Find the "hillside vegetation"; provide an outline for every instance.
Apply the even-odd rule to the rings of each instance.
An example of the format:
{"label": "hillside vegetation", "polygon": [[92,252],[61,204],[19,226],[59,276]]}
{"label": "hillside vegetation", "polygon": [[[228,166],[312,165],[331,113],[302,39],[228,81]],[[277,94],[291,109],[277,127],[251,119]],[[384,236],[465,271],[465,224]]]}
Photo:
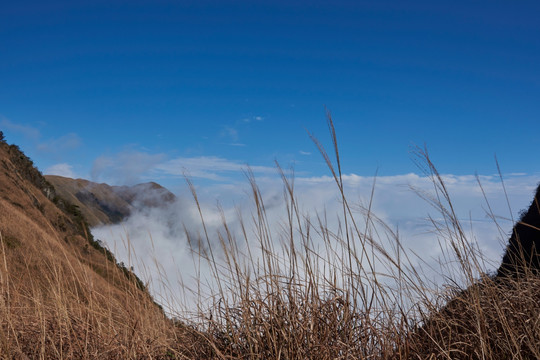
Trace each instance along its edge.
{"label": "hillside vegetation", "polygon": [[146,291],[143,283],[122,264],[117,264],[113,255],[91,236],[88,226],[78,207],[58,196],[54,188],[33,165],[32,161],[22,153],[17,146],[0,141],[0,359],[28,359],[83,358],[102,359],[153,358],[175,353],[172,344],[177,343],[183,330],[168,320]]}
{"label": "hillside vegetation", "polygon": [[[437,237],[453,271],[448,273],[448,287],[436,291],[411,261],[411,256],[401,245],[399,235],[371,212],[369,205],[365,208],[349,203],[343,187],[336,137],[331,119],[329,123],[336,157],[334,161],[315,138],[340,193],[343,212],[338,215],[340,228],[330,229],[323,214],[308,216],[301,212],[294,193],[294,180],[282,172],[286,207],[283,212],[286,219],[277,238],[267,219],[265,204],[253,176],[249,176],[255,209],[246,223],[240,218],[242,234],[233,234],[224,218],[219,234],[186,232],[198,262],[211,268],[214,284],[201,298],[198,317],[194,319],[177,312],[171,320],[152,300],[141,281],[92,238],[83,214],[78,207],[57,195],[56,191],[16,146],[0,142],[0,318],[1,322],[0,353],[2,358],[59,359],[63,358],[106,359],[525,359],[540,358],[540,279],[535,268],[537,254],[535,249],[525,251],[529,258],[515,254],[509,257],[518,271],[506,272],[505,276],[485,275],[482,265],[483,257],[474,241],[468,238],[455,214],[444,182],[425,152],[419,151],[427,174],[433,181],[435,196],[429,199],[440,211],[442,220],[433,222]],[[538,210],[536,197],[528,212]],[[315,239],[322,239],[322,247],[314,248]],[[198,199],[194,187],[189,181],[197,207]],[[514,230],[515,235],[523,224],[523,217]],[[540,228],[540,224],[526,224],[526,228]],[[78,199],[84,207],[88,196]],[[538,233],[532,231],[533,241],[537,242]],[[198,207],[204,225],[204,212]]]}

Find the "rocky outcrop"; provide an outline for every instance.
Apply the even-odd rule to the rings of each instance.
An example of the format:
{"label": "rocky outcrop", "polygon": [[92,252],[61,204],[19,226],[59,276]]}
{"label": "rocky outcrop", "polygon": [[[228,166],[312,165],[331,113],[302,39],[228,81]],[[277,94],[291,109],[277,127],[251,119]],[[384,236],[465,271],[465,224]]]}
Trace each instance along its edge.
{"label": "rocky outcrop", "polygon": [[498,270],[497,277],[516,276],[528,271],[536,274],[540,274],[540,257],[539,253],[540,249],[540,186],[539,186],[532,202],[527,211],[523,213],[520,219],[515,225],[513,229],[501,264]]}

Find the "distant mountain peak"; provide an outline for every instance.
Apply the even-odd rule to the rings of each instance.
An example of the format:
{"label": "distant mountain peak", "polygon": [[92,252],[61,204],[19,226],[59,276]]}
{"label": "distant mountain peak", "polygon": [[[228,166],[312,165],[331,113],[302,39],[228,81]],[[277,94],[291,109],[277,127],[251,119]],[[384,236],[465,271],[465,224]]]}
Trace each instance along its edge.
{"label": "distant mountain peak", "polygon": [[46,175],[45,177],[55,188],[60,195],[76,204],[88,220],[90,226],[95,226],[118,223],[127,217],[136,209],[153,208],[157,208],[164,207],[172,203],[176,200],[176,196],[166,188],[155,182],[149,182],[138,184],[131,186],[113,186],[103,183],[97,183],[83,179],[75,179],[53,175]]}

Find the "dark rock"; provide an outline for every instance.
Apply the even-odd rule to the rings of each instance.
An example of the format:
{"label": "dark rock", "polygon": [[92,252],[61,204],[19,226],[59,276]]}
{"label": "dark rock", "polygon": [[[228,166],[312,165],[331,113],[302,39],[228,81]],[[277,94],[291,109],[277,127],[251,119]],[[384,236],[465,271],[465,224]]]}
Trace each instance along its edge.
{"label": "dark rock", "polygon": [[502,263],[497,272],[497,277],[516,276],[523,274],[528,270],[535,274],[540,274],[540,257],[539,253],[540,247],[540,185],[537,189],[535,196],[530,206],[527,211],[523,213],[520,219],[515,225],[503,258]]}

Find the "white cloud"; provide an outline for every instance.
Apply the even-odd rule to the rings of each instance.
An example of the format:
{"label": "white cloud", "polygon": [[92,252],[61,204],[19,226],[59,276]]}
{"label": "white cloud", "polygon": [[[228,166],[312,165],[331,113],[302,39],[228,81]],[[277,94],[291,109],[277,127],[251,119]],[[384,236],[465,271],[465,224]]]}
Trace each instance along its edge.
{"label": "white cloud", "polygon": [[308,156],[306,155],[311,155],[311,152],[308,152],[300,150],[299,153],[302,155]]}
{"label": "white cloud", "polygon": [[252,117],[244,118],[242,120],[243,122],[248,123],[252,122],[253,121],[257,121],[259,122],[264,120],[264,117],[260,116],[250,116]]}
{"label": "white cloud", "polygon": [[239,138],[238,130],[232,127],[228,126],[224,126],[221,131],[220,134],[221,137],[224,137],[229,139],[233,142],[237,142]]}
{"label": "white cloud", "polygon": [[64,151],[76,149],[83,143],[81,139],[76,133],[70,133],[56,138],[42,139],[42,135],[39,129],[29,125],[17,124],[5,118],[0,118],[0,127],[22,135],[22,136],[31,141],[39,152],[57,155],[62,155]]}
{"label": "white cloud", "polygon": [[[235,175],[240,173],[248,168],[247,164],[236,161],[213,156],[203,156],[199,157],[180,157],[161,163],[154,167],[156,171],[161,174],[176,176],[182,176],[187,175],[194,178],[200,178],[218,181],[227,180],[226,175]],[[248,166],[255,174],[276,174],[276,169],[272,167],[260,166]]]}
{"label": "white cloud", "polygon": [[37,145],[37,150],[44,152],[49,152],[53,153],[63,151],[75,149],[81,145],[82,141],[78,135],[74,133],[70,133],[55,139],[51,139],[45,142],[43,142]]}
{"label": "white cloud", "polygon": [[7,129],[14,132],[22,134],[26,138],[37,141],[41,136],[40,132],[37,128],[27,125],[18,124],[11,121],[6,118],[2,117],[0,123],[0,127]]}
{"label": "white cloud", "polygon": [[[235,160],[231,160],[214,156],[180,157],[168,159],[165,154],[152,154],[145,152],[130,150],[111,155],[104,155],[95,159],[91,171],[91,181],[104,182],[115,184],[134,184],[138,182],[167,178],[182,178],[186,175],[191,178],[197,178],[210,180],[218,182],[230,182],[249,169],[255,174],[277,176],[279,172],[273,167],[251,165]],[[234,146],[245,146],[242,144],[230,144]]]}
{"label": "white cloud", "polygon": [[44,174],[51,175],[55,175],[72,178],[76,178],[76,176],[74,172],[73,171],[73,167],[70,165],[66,163],[61,163],[50,166],[46,170],[45,168]]}
{"label": "white cloud", "polygon": [[[443,252],[447,239],[444,231],[437,233],[426,219],[442,220],[441,214],[427,202],[421,199],[410,187],[430,196],[436,196],[435,188],[429,177],[411,173],[395,176],[367,177],[351,174],[343,175],[344,189],[360,231],[371,235],[384,250],[391,252],[396,243],[388,231],[399,231],[399,239],[415,265],[427,265],[426,277],[440,285],[446,279],[428,267],[444,272],[449,270],[440,267],[440,262],[445,261]],[[171,304],[170,296],[182,297],[187,296],[181,285],[196,287],[196,281],[190,278],[200,275],[211,283],[213,278],[210,268],[203,264],[199,269],[187,246],[186,232],[195,237],[204,235],[197,208],[191,199],[180,197],[177,203],[164,210],[140,211],[121,224],[92,230],[95,236],[105,241],[115,252],[121,261],[127,262],[130,252],[121,249],[127,237],[132,247],[131,254],[136,253],[146,266],[135,265],[141,275],[144,271],[152,281],[154,294]],[[499,217],[500,229],[486,214],[486,203],[474,176],[443,175],[457,215],[470,241],[476,241],[488,260],[485,270],[495,269],[501,258],[505,242],[512,226],[512,222],[501,218],[517,217],[518,211],[528,206],[534,194],[538,176],[523,175],[515,176],[508,175],[505,183],[513,213],[509,214],[502,187],[497,176],[480,176],[482,186],[495,215]],[[241,245],[245,243],[236,210],[241,209],[246,223],[246,233],[255,255],[258,249],[257,228],[251,221],[256,214],[253,202],[245,194],[250,194],[249,183],[236,183],[199,187],[200,204],[205,220],[205,225],[212,244],[219,244],[218,233],[223,235],[222,214],[228,223],[228,229]],[[317,223],[318,216],[333,234],[339,234],[343,225],[343,210],[339,192],[331,176],[301,177],[294,179],[295,201],[301,215],[300,221],[303,225],[309,218],[314,224],[310,231],[313,250],[323,257],[325,252]],[[287,207],[291,202],[284,199],[283,185],[276,177],[259,176],[257,182],[265,208],[265,217],[276,251],[280,251],[282,241],[287,238]],[[175,158],[157,166],[156,171],[182,175],[182,167],[202,178],[215,178],[218,174],[235,172],[242,168],[242,164],[217,157]],[[362,209],[370,206],[373,213],[388,225],[389,230],[377,224],[366,229],[366,220]],[[169,291],[162,287],[163,278],[157,270],[152,270],[153,257],[157,260],[168,281]],[[222,198],[223,214],[215,205],[215,198]],[[261,175],[276,171],[272,168],[259,167]],[[294,234],[299,235],[298,223],[294,222]],[[219,259],[222,255],[218,246],[214,255]],[[376,269],[383,271],[385,266],[379,262]]]}
{"label": "white cloud", "polygon": [[118,184],[122,185],[129,184],[134,184],[142,181],[149,173],[152,169],[156,168],[165,157],[163,154],[149,154],[144,152],[134,151],[126,151],[110,156],[100,156],[94,161],[91,172],[91,181],[103,181],[112,184]]}

